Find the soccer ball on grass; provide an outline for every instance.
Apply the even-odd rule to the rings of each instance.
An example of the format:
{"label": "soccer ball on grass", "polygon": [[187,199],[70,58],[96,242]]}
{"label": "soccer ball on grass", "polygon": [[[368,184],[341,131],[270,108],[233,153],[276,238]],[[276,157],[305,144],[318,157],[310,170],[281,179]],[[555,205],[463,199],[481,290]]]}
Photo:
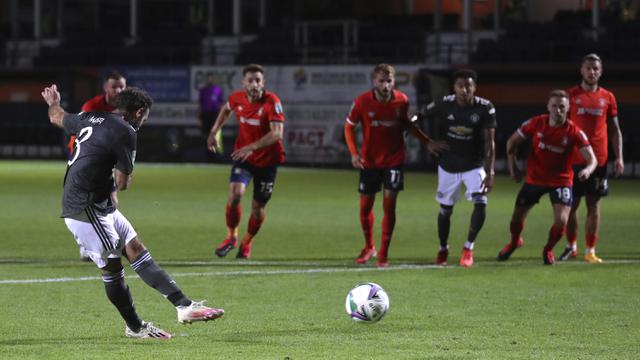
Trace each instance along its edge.
{"label": "soccer ball on grass", "polygon": [[360,322],[371,323],[376,322],[382,319],[389,309],[389,297],[383,288],[379,285],[371,282],[367,282],[358,285],[348,292],[345,304],[347,314],[355,321]]}

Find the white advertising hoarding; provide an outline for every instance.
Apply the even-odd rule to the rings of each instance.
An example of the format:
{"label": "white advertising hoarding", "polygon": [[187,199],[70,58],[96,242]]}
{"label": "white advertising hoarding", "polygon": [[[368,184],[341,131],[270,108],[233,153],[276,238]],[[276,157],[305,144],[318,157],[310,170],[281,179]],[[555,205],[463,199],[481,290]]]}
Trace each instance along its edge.
{"label": "white advertising hoarding", "polygon": [[[350,104],[354,98],[372,87],[370,77],[373,65],[348,66],[344,65],[327,65],[297,66],[275,66],[265,67],[266,75],[266,88],[279,96],[285,107],[289,104]],[[231,92],[242,89],[242,66],[193,66],[191,70],[191,100],[198,101],[198,91],[205,83],[208,75],[213,76],[214,83],[222,87],[226,98]],[[396,87],[406,93],[412,103],[416,102],[416,94],[414,82],[420,67],[413,65],[397,65],[396,70]]]}
{"label": "white advertising hoarding", "polygon": [[[354,98],[372,87],[370,76],[374,65],[347,66],[343,65],[317,65],[311,66],[295,65],[293,66],[267,66],[265,80],[267,89],[276,93],[282,101],[285,115],[284,140],[288,161],[294,163],[341,164],[350,164],[350,157],[344,139],[344,122]],[[226,98],[234,91],[242,90],[242,66],[193,66],[191,70],[191,80],[190,93],[194,108],[186,107],[182,104],[170,104],[179,107],[175,109],[161,108],[158,123],[168,124],[167,116],[175,115],[182,118],[181,123],[188,122],[195,125],[190,118],[196,119],[199,89],[204,85],[208,76],[212,76],[215,84],[220,85]],[[420,67],[412,65],[396,65],[396,87],[407,94],[411,102],[415,103],[416,93],[414,83]],[[417,141],[410,136],[407,139],[407,163],[415,163],[420,161],[422,151]],[[232,116],[229,122],[235,125],[236,117]]]}

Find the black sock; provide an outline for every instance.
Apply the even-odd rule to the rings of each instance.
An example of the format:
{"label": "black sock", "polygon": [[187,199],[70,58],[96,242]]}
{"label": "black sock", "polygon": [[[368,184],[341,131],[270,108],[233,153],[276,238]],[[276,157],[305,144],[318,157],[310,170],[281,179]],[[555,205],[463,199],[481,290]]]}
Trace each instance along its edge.
{"label": "black sock", "polygon": [[130,293],[129,288],[125,282],[124,277],[124,269],[118,273],[110,273],[102,275],[103,280],[107,297],[120,313],[129,328],[134,331],[138,331],[142,326],[142,321],[136,312],[132,297]]}
{"label": "black sock", "polygon": [[453,211],[453,206],[441,205],[440,210],[438,216],[438,234],[440,241],[440,245],[441,249],[447,248],[449,234],[450,230],[450,218]]}
{"label": "black sock", "polygon": [[486,204],[482,203],[475,203],[471,218],[467,241],[473,243],[475,240],[484,223],[486,215]]}
{"label": "black sock", "polygon": [[191,300],[185,296],[175,282],[163,269],[158,266],[152,258],[149,252],[146,249],[138,258],[131,262],[131,266],[144,282],[162,294],[175,306],[187,306],[191,304]]}

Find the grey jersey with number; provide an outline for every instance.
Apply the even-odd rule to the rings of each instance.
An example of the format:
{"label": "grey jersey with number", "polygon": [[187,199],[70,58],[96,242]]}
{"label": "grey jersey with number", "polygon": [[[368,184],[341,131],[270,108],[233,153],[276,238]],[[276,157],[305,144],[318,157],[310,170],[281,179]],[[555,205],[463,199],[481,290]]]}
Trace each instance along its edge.
{"label": "grey jersey with number", "polygon": [[439,165],[448,172],[455,173],[468,171],[482,166],[484,149],[484,129],[497,127],[494,105],[488,100],[475,95],[473,105],[461,106],[456,102],[456,98],[453,94],[445,96],[440,102],[433,102],[427,105],[426,114],[430,121],[434,121],[434,131],[433,138],[441,140],[445,140],[449,146],[449,150],[442,153],[438,159]]}
{"label": "grey jersey with number", "polygon": [[102,214],[107,214],[116,210],[110,195],[114,185],[113,172],[114,167],[125,174],[132,174],[136,148],[136,130],[121,116],[116,114],[100,112],[82,112],[78,114],[65,114],[63,121],[65,131],[77,136],[74,151],[69,161],[64,181],[64,189],[62,201],[62,217],[69,217],[80,213],[90,206]]}

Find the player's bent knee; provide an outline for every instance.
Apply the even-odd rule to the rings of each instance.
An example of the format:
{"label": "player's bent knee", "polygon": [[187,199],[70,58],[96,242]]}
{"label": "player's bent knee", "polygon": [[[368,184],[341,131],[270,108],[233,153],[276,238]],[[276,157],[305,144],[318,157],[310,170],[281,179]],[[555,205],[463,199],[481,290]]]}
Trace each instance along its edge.
{"label": "player's bent knee", "polygon": [[142,252],[146,250],[146,248],[142,242],[137,238],[139,237],[135,237],[135,238],[129,241],[126,245],[123,251],[123,253],[127,258],[129,260],[136,259]]}
{"label": "player's bent knee", "polygon": [[488,197],[485,195],[473,195],[472,198],[474,205],[481,204],[486,205],[488,201]]}
{"label": "player's bent knee", "polygon": [[441,203],[440,208],[440,212],[439,210],[440,215],[446,216],[448,217],[452,215],[453,211],[453,206],[447,205],[442,205]]}
{"label": "player's bent knee", "polygon": [[252,216],[255,218],[264,218],[266,214],[264,207],[260,207],[252,209]]}
{"label": "player's bent knee", "polygon": [[243,193],[237,192],[233,192],[229,198],[230,205],[235,206],[236,206],[240,203],[242,199]]}
{"label": "player's bent knee", "polygon": [[101,268],[102,273],[118,273],[123,270],[123,267],[121,262],[119,258],[109,258],[106,266]]}

